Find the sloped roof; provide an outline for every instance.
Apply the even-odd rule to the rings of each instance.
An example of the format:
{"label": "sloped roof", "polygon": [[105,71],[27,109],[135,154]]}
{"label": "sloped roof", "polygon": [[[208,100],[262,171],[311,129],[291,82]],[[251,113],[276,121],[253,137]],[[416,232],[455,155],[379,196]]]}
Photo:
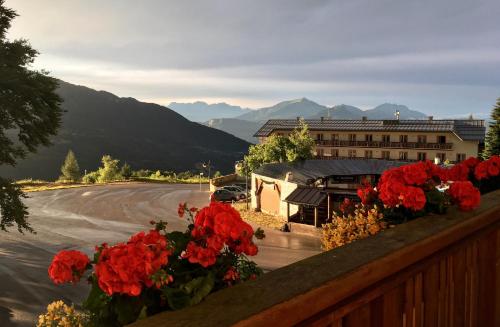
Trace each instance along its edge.
{"label": "sloped roof", "polygon": [[327,198],[327,194],[316,188],[309,188],[297,187],[292,193],[288,195],[285,201],[294,204],[305,205],[318,206]]}
{"label": "sloped roof", "polygon": [[[484,141],[485,131],[484,120],[355,120],[317,119],[304,120],[311,131],[390,131],[413,132],[450,132],[454,133],[463,140]],[[268,121],[255,133],[254,137],[266,137],[276,130],[292,130],[300,125],[298,119],[274,119]]]}
{"label": "sloped roof", "polygon": [[274,163],[263,165],[255,171],[255,174],[283,180],[289,171],[292,175],[291,181],[298,184],[307,185],[320,178],[331,176],[345,176],[368,175],[380,175],[386,170],[394,167],[398,167],[409,163],[406,162],[392,161],[376,159],[366,159],[362,160],[350,159],[340,159],[336,160],[307,160],[296,163]]}

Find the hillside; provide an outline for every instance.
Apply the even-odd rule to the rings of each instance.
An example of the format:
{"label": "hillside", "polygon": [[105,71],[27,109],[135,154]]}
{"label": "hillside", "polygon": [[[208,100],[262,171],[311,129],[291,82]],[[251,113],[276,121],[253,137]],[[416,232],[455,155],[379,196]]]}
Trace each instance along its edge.
{"label": "hillside", "polygon": [[253,135],[262,125],[262,123],[258,122],[247,121],[238,119],[230,118],[220,118],[216,119],[212,119],[205,123],[205,125],[214,128],[224,131],[237,137],[245,140],[251,143],[256,143],[259,141]]}
{"label": "hillside", "polygon": [[325,107],[305,98],[281,102],[273,106],[251,111],[235,118],[242,120],[245,120],[257,122],[264,122],[270,119],[287,119],[299,117],[308,117],[316,114],[328,108]]}
{"label": "hillside", "polygon": [[427,115],[421,112],[413,110],[410,110],[407,106],[387,103],[385,103],[371,109],[364,111],[364,116],[366,116],[370,119],[394,119],[395,117],[394,113],[397,109],[400,113],[400,119],[426,119]]}
{"label": "hillside", "polygon": [[107,154],[127,162],[134,168],[164,169],[183,171],[194,168],[201,162],[210,160],[217,170],[228,172],[233,169],[235,160],[240,160],[249,147],[248,143],[229,134],[188,120],[170,109],[154,104],[140,102],[132,98],[120,98],[110,93],[61,82],[58,92],[64,100],[62,107],[66,111],[63,117],[63,123],[58,135],[54,138],[52,146],[39,148],[38,153],[31,155],[25,160],[19,162],[16,168],[1,166],[0,175],[13,178],[32,178],[54,179],[59,176],[59,169],[69,149],[74,150],[82,170],[94,170],[98,167],[101,156]]}
{"label": "hillside", "polygon": [[180,103],[172,102],[167,107],[175,111],[183,116],[189,120],[197,122],[205,122],[213,118],[233,118],[248,112],[252,110],[248,109],[244,109],[238,106],[235,106],[224,103],[208,104],[206,102],[198,101],[193,103]]}
{"label": "hillside", "polygon": [[331,108],[328,108],[319,112],[315,115],[309,116],[305,118],[312,119],[319,119],[322,117],[328,117],[332,119],[361,119],[364,114],[364,111],[356,107],[348,105],[342,104],[343,105],[338,105]]}

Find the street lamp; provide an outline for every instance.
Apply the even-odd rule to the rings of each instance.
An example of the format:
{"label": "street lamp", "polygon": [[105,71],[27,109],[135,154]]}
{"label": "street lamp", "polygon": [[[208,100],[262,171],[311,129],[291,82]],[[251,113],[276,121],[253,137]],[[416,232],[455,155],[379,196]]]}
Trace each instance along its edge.
{"label": "street lamp", "polygon": [[202,191],[202,176],[204,175],[202,171],[199,175],[199,183],[200,191]]}
{"label": "street lamp", "polygon": [[203,168],[208,168],[208,178],[210,181],[211,171],[211,162],[209,159],[208,163],[204,163],[202,164]]}
{"label": "street lamp", "polygon": [[249,198],[248,185],[248,170],[246,164],[247,163],[243,160],[241,161],[237,161],[235,167],[238,171],[239,170],[243,169],[245,176],[245,196],[246,208],[248,211],[249,207],[248,198]]}

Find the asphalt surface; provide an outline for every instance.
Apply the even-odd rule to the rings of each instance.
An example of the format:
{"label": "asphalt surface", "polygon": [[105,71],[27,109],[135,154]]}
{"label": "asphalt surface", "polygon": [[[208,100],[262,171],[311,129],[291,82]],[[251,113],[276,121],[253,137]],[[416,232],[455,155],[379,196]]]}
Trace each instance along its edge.
{"label": "asphalt surface", "polygon": [[[88,284],[56,286],[49,280],[47,273],[47,269],[54,254],[63,249],[76,249],[91,255],[95,246],[104,242],[111,244],[127,240],[133,233],[150,228],[149,221],[154,218],[168,221],[169,230],[185,230],[187,223],[177,215],[177,203],[187,201],[190,205],[201,207],[208,204],[208,191],[199,191],[199,185],[159,184],[126,184],[68,189],[31,193],[29,198],[25,202],[29,208],[30,216],[29,220],[37,234],[21,234],[14,230],[8,233],[0,232],[0,326],[33,326],[39,314],[45,311],[46,305],[54,300],[61,299],[68,303],[81,303],[88,292]],[[267,238],[258,242],[259,254],[253,258],[264,270],[273,270],[320,252],[320,241],[316,238],[271,230],[266,230]]]}

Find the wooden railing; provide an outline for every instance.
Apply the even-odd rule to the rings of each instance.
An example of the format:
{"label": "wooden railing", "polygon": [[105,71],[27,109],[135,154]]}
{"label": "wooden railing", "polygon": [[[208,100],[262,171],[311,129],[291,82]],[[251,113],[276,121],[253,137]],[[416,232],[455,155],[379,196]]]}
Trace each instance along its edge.
{"label": "wooden railing", "polygon": [[363,147],[386,148],[416,149],[432,149],[447,150],[451,150],[453,145],[452,143],[432,143],[410,142],[393,142],[371,141],[359,141],[337,140],[315,140],[316,145],[326,146],[345,147]]}
{"label": "wooden railing", "polygon": [[465,214],[451,209],[448,214],[423,217],[384,231],[376,235],[318,255],[266,274],[257,280],[241,284],[213,294],[200,304],[183,310],[163,313],[138,322],[133,326],[295,326],[352,326],[356,327],[391,326],[419,327],[424,326],[500,326],[500,190],[483,196],[481,208]]}

